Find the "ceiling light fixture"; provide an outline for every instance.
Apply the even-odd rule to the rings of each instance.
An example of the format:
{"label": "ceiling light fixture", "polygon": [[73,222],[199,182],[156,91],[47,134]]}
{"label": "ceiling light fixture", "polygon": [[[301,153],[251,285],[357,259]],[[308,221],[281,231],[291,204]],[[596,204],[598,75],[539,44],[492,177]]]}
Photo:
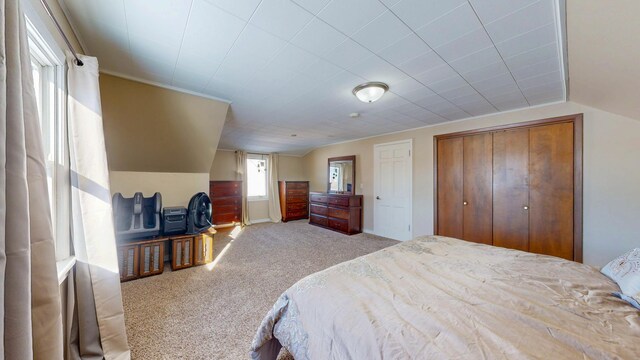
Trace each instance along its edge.
{"label": "ceiling light fixture", "polygon": [[367,103],[371,103],[378,100],[383,96],[385,92],[389,90],[389,86],[387,84],[380,82],[369,82],[356,86],[352,91],[355,96],[361,101]]}

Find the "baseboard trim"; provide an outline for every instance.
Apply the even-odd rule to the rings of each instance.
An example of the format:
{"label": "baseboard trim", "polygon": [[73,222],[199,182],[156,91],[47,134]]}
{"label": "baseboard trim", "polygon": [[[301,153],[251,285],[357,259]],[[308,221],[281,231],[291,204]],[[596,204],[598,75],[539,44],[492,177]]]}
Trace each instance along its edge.
{"label": "baseboard trim", "polygon": [[267,219],[262,219],[250,220],[251,224],[257,224],[262,223],[271,222],[271,219],[269,218],[265,218]]}
{"label": "baseboard trim", "polygon": [[376,235],[374,231],[371,229],[363,229],[363,232],[368,234],[375,235]]}

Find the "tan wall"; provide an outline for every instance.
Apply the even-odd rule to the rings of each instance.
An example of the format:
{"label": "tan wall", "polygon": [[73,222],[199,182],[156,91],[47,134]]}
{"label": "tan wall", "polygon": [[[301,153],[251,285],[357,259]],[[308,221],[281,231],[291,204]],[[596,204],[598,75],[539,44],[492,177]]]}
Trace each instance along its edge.
{"label": "tan wall", "polygon": [[118,171],[203,173],[209,172],[217,147],[228,109],[227,103],[170,90],[133,81],[105,74],[100,74],[100,85],[106,144],[110,170]]}
{"label": "tan wall", "polygon": [[[210,180],[217,180],[221,181],[232,180],[237,180],[236,175],[236,160],[234,151],[222,150],[217,150],[210,172]],[[279,155],[279,161],[278,174],[280,180],[307,180],[303,159],[295,156]],[[268,219],[268,201],[263,200],[261,201],[250,201],[248,205],[249,207],[250,220],[252,221]]]}
{"label": "tan wall", "polygon": [[111,190],[112,194],[118,192],[122,193],[124,197],[131,197],[136,192],[142,192],[146,198],[159,191],[162,195],[163,207],[174,206],[182,206],[187,207],[189,201],[193,195],[199,192],[204,192],[208,194],[209,190],[208,173],[169,173],[147,172],[111,171],[110,176]]}
{"label": "tan wall", "polygon": [[413,235],[433,234],[433,135],[498,125],[584,112],[584,261],[589,264],[602,265],[623,252],[640,245],[640,186],[640,166],[637,166],[640,140],[640,121],[627,118],[572,102],[467,120],[319,148],[306,155],[304,159],[312,190],[325,191],[327,157],[357,155],[356,175],[357,193],[364,195],[364,228],[368,231],[373,231],[373,145],[405,139],[413,139]]}

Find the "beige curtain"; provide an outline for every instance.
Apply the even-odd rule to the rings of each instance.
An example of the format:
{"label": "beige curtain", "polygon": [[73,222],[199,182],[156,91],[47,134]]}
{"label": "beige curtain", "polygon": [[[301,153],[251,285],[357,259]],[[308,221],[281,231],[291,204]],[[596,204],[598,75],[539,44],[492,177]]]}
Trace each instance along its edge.
{"label": "beige curtain", "polygon": [[282,219],[279,197],[278,176],[278,164],[279,158],[278,154],[270,154],[268,160],[269,167],[268,172],[268,179],[269,207],[269,217],[273,223],[279,223]]}
{"label": "beige curtain", "polygon": [[247,188],[247,173],[246,169],[247,157],[247,152],[238,150],[236,153],[236,167],[237,179],[242,181],[242,225],[251,225],[248,208]]}
{"label": "beige curtain", "polygon": [[69,289],[68,306],[71,310],[67,321],[70,341],[69,352],[72,358],[130,359],[126,335],[118,267],[109,183],[109,177],[103,129],[99,84],[98,63],[96,58],[81,55],[84,65],[79,67],[71,57],[68,61],[68,85],[69,143],[71,163],[73,245],[77,263]]}
{"label": "beige curtain", "polygon": [[38,117],[24,19],[19,0],[6,0],[0,3],[0,69],[0,162],[2,166],[0,172],[0,279],[1,325],[0,358],[9,359],[63,359],[63,341],[60,297],[55,260],[55,246],[53,238],[42,137]]}

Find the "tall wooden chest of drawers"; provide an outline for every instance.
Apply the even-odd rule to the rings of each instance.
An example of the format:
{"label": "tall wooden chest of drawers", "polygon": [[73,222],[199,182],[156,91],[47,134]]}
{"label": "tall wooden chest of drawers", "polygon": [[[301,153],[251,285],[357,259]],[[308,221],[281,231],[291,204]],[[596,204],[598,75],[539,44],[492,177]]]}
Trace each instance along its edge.
{"label": "tall wooden chest of drawers", "polygon": [[309,216],[309,205],[308,201],[309,197],[309,181],[279,181],[279,195],[282,219],[283,222],[301,219],[307,219]]}
{"label": "tall wooden chest of drawers", "polygon": [[327,193],[315,193],[310,193],[310,224],[320,226],[350,235],[362,232],[362,207],[363,199],[362,195],[331,194]]}
{"label": "tall wooden chest of drawers", "polygon": [[242,181],[210,181],[210,190],[209,194],[212,204],[212,224],[215,225],[238,223],[242,221]]}

